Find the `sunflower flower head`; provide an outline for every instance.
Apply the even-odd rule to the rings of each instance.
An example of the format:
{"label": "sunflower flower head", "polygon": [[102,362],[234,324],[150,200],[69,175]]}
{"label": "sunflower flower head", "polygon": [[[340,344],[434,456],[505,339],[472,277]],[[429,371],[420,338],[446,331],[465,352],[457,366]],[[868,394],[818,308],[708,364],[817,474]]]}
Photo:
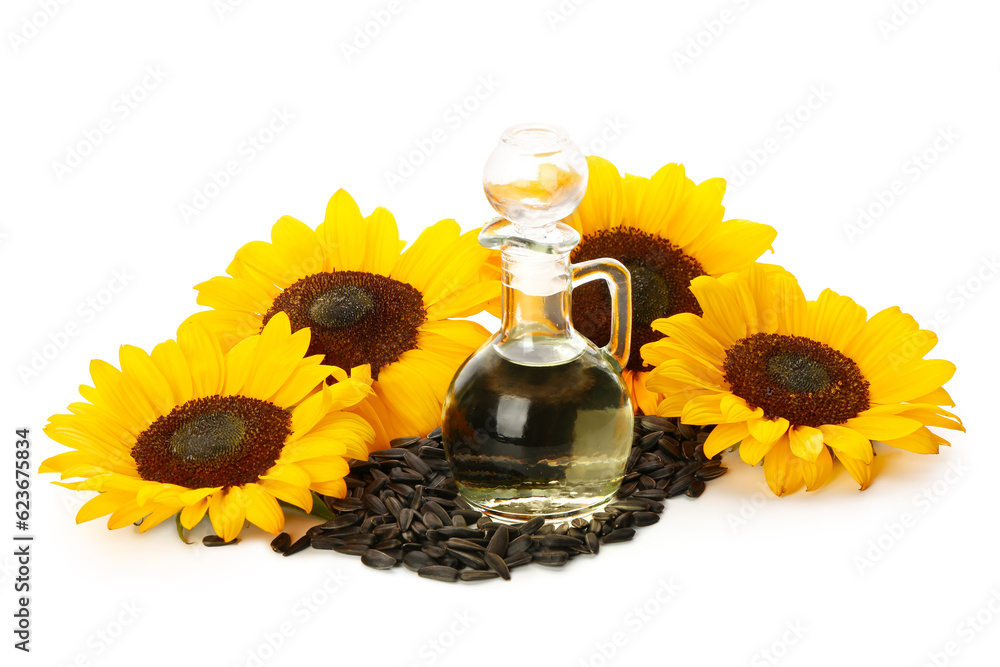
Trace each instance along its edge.
{"label": "sunflower flower head", "polygon": [[683,313],[655,321],[653,327],[666,337],[642,347],[643,359],[654,368],[647,381],[648,389],[663,396],[656,413],[694,425],[717,424],[703,447],[709,458],[738,443],[740,457],[751,466],[763,461],[766,480],[774,494],[785,495],[805,486],[809,491],[821,487],[831,476],[835,456],[863,490],[872,482],[873,441],[910,452],[930,454],[949,443],[927,427],[964,430],[960,419],[942,407],[955,405],[943,386],[953,375],[956,367],[948,361],[924,358],[938,342],[933,332],[921,330],[914,319],[893,306],[868,318],[865,310],[849,298],[827,289],[814,301],[806,301],[795,278],[780,267],[758,265],[717,278],[705,276],[694,278],[690,288],[700,307],[700,314]]}
{"label": "sunflower flower head", "polygon": [[80,387],[84,401],[69,405],[70,414],[54,415],[44,430],[49,437],[72,450],[44,460],[39,471],[60,473],[66,488],[101,492],[79,509],[77,523],[111,514],[107,526],[113,530],[141,521],[142,532],[179,513],[183,527],[191,529],[207,514],[216,533],[227,541],[237,538],[246,520],[270,533],[279,533],[285,522],[279,499],[311,512],[314,492],[344,498],[349,458],[366,458],[375,431],[361,416],[344,411],[365,399],[371,387],[336,368],[339,381],[332,385],[324,383],[331,371],[320,356],[306,356],[311,342],[308,329],[292,333],[288,317],[279,313],[260,332],[224,352],[217,338],[202,325],[187,322],[179,328],[177,338],[157,345],[150,354],[130,345],[120,348],[120,370],[103,361],[91,362],[93,385]]}
{"label": "sunflower flower head", "polygon": [[341,189],[329,200],[325,220],[315,229],[291,217],[283,217],[273,226],[270,243],[259,241],[242,246],[227,269],[227,274],[197,285],[199,303],[212,308],[188,319],[203,324],[220,337],[224,351],[254,334],[280,313],[287,315],[293,331],[312,330],[309,354],[321,355],[325,364],[356,374],[370,367],[371,395],[352,410],[362,414],[376,429],[374,448],[388,447],[393,438],[432,431],[440,422],[441,404],[455,370],[490,335],[480,324],[457,319],[483,311],[499,294],[500,284],[488,263],[489,252],[478,244],[476,231],[463,234],[454,220],[443,220],[429,227],[404,251],[393,216],[381,207],[365,218],[352,198]]}
{"label": "sunflower flower head", "polygon": [[[659,398],[644,387],[650,368],[640,356],[641,347],[663,336],[651,326],[654,321],[679,313],[701,314],[701,308],[689,286],[692,279],[703,275],[717,276],[751,266],[772,245],[777,233],[772,227],[739,219],[724,220],[722,201],[727,182],[719,177],[696,184],[686,176],[683,165],[668,164],[649,178],[620,174],[613,164],[599,157],[588,157],[589,177],[585,198],[572,216],[565,221],[581,232],[582,240],[571,256],[573,263],[607,256],[620,261],[629,269],[632,279],[632,350],[623,377],[631,390],[633,404],[649,415],[654,412]],[[577,329],[599,346],[609,341],[611,309],[609,293],[603,286],[593,282],[573,290],[573,322]]]}

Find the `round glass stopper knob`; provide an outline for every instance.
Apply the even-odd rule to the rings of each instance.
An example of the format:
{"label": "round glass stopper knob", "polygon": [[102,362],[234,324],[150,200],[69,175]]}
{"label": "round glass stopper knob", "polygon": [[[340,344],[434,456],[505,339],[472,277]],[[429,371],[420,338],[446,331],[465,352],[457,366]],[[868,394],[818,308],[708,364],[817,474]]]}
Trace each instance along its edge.
{"label": "round glass stopper knob", "polygon": [[568,216],[577,208],[586,191],[588,176],[587,162],[579,147],[571,141],[566,131],[554,125],[531,123],[513,126],[504,131],[497,146],[487,161],[483,176],[484,190],[491,204],[499,214],[524,230],[543,229]]}

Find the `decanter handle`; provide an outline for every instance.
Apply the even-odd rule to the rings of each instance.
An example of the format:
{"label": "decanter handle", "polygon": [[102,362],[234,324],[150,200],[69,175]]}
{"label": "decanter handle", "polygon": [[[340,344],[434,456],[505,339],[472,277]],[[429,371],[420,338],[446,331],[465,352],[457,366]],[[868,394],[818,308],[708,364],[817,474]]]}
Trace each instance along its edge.
{"label": "decanter handle", "polygon": [[611,297],[611,335],[609,343],[604,349],[617,360],[618,364],[623,368],[627,365],[631,346],[631,332],[632,310],[630,274],[626,267],[618,261],[608,258],[603,258],[571,265],[572,275],[572,287],[575,288],[597,279],[602,279],[607,283]]}

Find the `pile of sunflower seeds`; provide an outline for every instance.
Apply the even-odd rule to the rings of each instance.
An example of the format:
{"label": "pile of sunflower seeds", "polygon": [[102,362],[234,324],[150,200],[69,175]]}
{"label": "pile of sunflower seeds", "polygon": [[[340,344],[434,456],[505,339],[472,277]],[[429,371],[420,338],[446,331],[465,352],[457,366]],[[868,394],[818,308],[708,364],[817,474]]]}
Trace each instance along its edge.
{"label": "pile of sunflower seeds", "polygon": [[510,578],[512,569],[531,563],[558,568],[581,554],[596,555],[602,545],[630,541],[638,529],[657,523],[665,507],[664,500],[683,495],[694,498],[703,494],[707,482],[726,473],[719,456],[708,460],[702,449],[711,427],[690,427],[672,419],[650,416],[637,419],[626,475],[615,500],[588,519],[579,518],[563,524],[546,523],[540,518],[517,524],[497,523],[475,510],[458,494],[441,445],[440,428],[423,438],[411,437],[394,440],[391,448],[373,452],[368,461],[351,461],[347,498],[323,498],[335,518],[312,528],[295,542],[284,532],[270,543],[273,550],[288,557],[309,547],[360,557],[363,564],[375,569],[390,569],[401,563],[422,577],[447,582]]}

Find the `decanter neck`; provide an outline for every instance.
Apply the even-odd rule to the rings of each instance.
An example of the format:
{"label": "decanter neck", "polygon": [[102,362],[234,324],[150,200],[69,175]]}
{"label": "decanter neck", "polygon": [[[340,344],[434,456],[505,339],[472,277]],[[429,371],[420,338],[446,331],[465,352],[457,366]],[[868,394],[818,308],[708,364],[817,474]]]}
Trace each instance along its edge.
{"label": "decanter neck", "polygon": [[587,343],[574,329],[571,320],[571,269],[568,254],[543,254],[522,249],[508,248],[502,253],[502,318],[501,329],[494,342],[498,352],[516,362],[534,364],[553,364],[566,362],[578,356]]}

